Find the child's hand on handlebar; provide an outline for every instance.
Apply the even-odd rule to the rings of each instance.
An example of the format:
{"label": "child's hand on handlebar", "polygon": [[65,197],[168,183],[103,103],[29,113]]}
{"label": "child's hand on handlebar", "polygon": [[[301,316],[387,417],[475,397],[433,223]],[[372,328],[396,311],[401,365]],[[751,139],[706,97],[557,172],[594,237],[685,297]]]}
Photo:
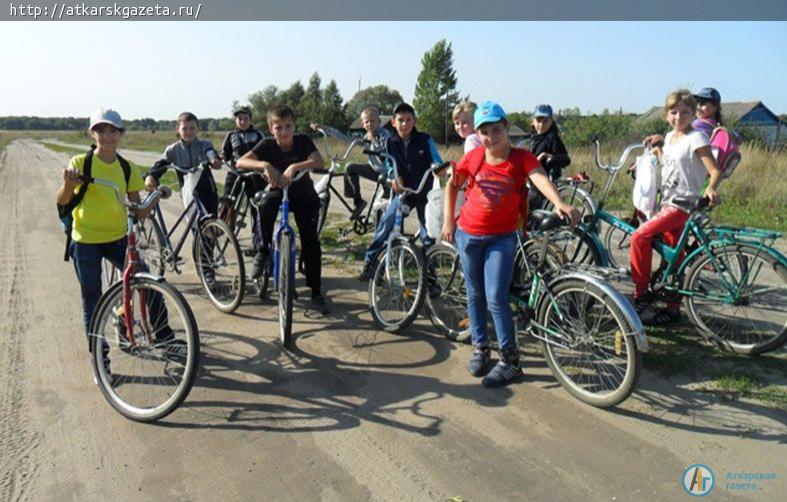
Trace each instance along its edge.
{"label": "child's hand on handlebar", "polygon": [[403,192],[404,187],[404,183],[401,177],[398,177],[392,181],[391,186],[392,189],[394,193],[399,194]]}
{"label": "child's hand on handlebar", "polygon": [[572,227],[576,227],[579,222],[580,218],[580,213],[577,208],[564,203],[562,203],[555,208],[556,212],[560,217],[568,219]]}
{"label": "child's hand on handlebar", "polygon": [[720,202],[720,197],[718,193],[710,187],[707,187],[704,193],[704,197],[708,199],[711,207],[718,205]]}
{"label": "child's hand on handlebar", "polygon": [[145,179],[145,188],[147,192],[152,192],[157,188],[159,184],[157,180],[152,175],[148,175]]}

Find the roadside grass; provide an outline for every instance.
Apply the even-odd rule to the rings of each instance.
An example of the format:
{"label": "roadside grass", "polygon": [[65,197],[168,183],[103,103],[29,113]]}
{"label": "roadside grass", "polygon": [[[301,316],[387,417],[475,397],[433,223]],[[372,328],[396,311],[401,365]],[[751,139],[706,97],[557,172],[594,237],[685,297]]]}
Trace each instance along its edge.
{"label": "roadside grass", "polygon": [[330,212],[320,237],[323,253],[323,263],[337,268],[351,276],[359,272],[363,263],[364,255],[366,249],[373,239],[373,229],[361,236],[351,232],[342,237],[342,230],[350,224],[347,216]]}
{"label": "roadside grass", "polygon": [[648,328],[647,332],[650,349],[644,356],[644,365],[647,370],[653,371],[666,378],[685,376],[704,381],[695,390],[720,394],[727,397],[738,397],[751,398],[773,407],[787,409],[787,354],[783,349],[753,357],[734,354],[721,349],[700,337],[691,325],[682,325],[675,327],[667,328]]}

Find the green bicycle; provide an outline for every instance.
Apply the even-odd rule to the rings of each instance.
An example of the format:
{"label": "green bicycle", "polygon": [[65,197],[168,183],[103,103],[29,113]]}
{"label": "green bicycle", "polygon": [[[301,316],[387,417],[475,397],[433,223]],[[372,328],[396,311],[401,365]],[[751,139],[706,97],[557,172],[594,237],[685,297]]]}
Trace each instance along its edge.
{"label": "green bicycle", "polygon": [[[642,354],[648,347],[640,319],[627,299],[610,285],[601,272],[579,270],[575,265],[556,266],[554,246],[558,228],[565,224],[553,213],[537,210],[531,215],[540,233],[538,240],[523,241],[518,233],[514,273],[509,297],[519,325],[529,334],[540,341],[548,367],[555,377],[568,392],[583,402],[602,408],[614,406],[626,399],[636,386],[642,364]],[[441,295],[428,298],[430,318],[450,339],[461,340],[469,337],[464,279],[456,252],[451,245],[443,244],[430,253],[430,264],[434,266]]]}
{"label": "green bicycle", "polygon": [[[671,202],[690,214],[676,247],[671,247],[656,239],[652,247],[662,258],[662,265],[653,274],[651,289],[663,302],[683,299],[689,319],[701,336],[732,352],[753,355],[771,351],[783,345],[787,339],[787,258],[772,246],[782,233],[767,230],[712,225],[706,211],[707,200],[696,197],[681,197]],[[590,136],[596,147],[595,160],[598,167],[610,173],[605,188],[593,214],[585,217],[578,234],[588,237],[578,242],[572,254],[567,257],[569,261],[583,261],[588,256],[594,256],[595,265],[608,266],[612,256],[618,255],[618,262],[624,260],[620,252],[627,241],[621,234],[629,236],[636,230],[629,220],[618,218],[604,209],[604,203],[617,172],[624,166],[630,153],[644,144],[629,145],[616,165],[603,164],[600,159],[600,144],[595,136]],[[600,221],[610,226],[605,235],[608,246],[602,245],[600,237]]]}

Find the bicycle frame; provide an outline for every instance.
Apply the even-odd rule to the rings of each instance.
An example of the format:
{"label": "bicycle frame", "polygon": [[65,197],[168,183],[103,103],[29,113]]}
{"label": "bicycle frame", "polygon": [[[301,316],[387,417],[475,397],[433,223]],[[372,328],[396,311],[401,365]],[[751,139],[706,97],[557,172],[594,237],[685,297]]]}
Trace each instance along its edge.
{"label": "bicycle frame", "polygon": [[[277,289],[279,285],[280,255],[280,247],[281,237],[284,233],[289,234],[293,241],[290,252],[290,277],[294,277],[295,246],[294,241],[295,234],[294,230],[289,223],[289,188],[284,186],[283,190],[280,210],[281,218],[274,232],[274,272],[273,270],[274,285]],[[300,178],[299,175],[296,180]]]}
{"label": "bicycle frame", "polygon": [[[195,192],[195,196],[186,208],[177,219],[171,230],[167,229],[163,214],[159,206],[156,206],[154,213],[155,218],[162,231],[165,242],[164,243],[167,253],[166,261],[177,271],[177,260],[185,242],[189,234],[189,229],[193,229],[201,239],[201,232],[198,223],[207,212]],[[183,232],[178,240],[177,245],[173,247],[172,243],[172,239],[179,226],[184,220],[187,221]]]}

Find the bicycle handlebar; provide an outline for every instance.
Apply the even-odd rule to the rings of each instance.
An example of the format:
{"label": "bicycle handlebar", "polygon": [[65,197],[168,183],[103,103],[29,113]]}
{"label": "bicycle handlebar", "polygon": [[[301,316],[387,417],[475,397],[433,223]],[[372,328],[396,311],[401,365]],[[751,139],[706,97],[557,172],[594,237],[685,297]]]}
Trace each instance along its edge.
{"label": "bicycle handlebar", "polygon": [[323,145],[323,149],[327,157],[334,163],[345,161],[349,156],[353,148],[354,148],[360,144],[368,143],[368,141],[362,138],[357,138],[351,141],[344,153],[341,157],[332,155],[328,147],[328,134],[324,128],[320,127],[315,129],[324,137]]}
{"label": "bicycle handlebar", "polygon": [[205,169],[210,168],[211,164],[209,161],[203,161],[197,165],[189,168],[185,168],[174,164],[168,164],[166,169],[172,169],[181,174],[192,174]]}
{"label": "bicycle handlebar", "polygon": [[628,145],[622,154],[617,164],[613,165],[608,164],[604,165],[601,161],[600,143],[597,134],[589,134],[589,140],[591,143],[595,143],[595,154],[594,159],[597,166],[601,169],[611,173],[615,173],[625,165],[629,156],[633,150],[646,147],[645,143],[637,143]]}
{"label": "bicycle handlebar", "polygon": [[144,210],[156,203],[159,198],[166,199],[170,197],[172,193],[171,188],[164,186],[162,186],[149,193],[143,201],[139,203],[135,203],[131,201],[126,197],[122,196],[120,189],[115,183],[101,179],[89,177],[81,177],[86,182],[93,183],[99,185],[105,186],[114,190],[115,195],[118,201],[126,208],[140,210]]}

